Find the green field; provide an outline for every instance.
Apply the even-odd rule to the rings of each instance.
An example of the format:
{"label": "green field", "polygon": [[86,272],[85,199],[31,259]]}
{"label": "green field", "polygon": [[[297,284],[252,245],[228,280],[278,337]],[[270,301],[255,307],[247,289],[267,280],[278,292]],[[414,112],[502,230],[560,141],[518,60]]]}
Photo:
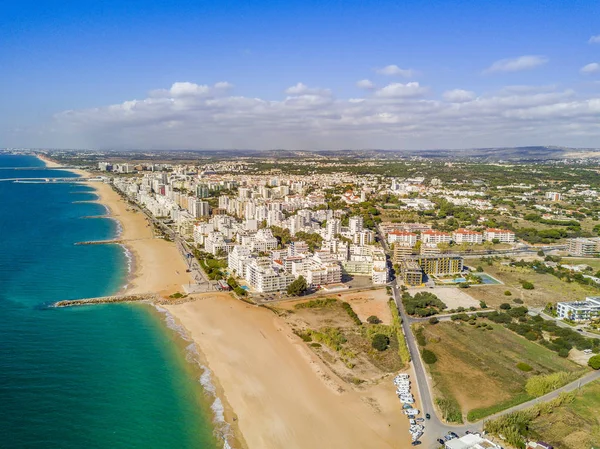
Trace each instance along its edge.
{"label": "green field", "polygon": [[[530,269],[502,265],[496,260],[491,266],[479,259],[469,261],[471,266],[481,265],[485,272],[502,281],[505,285],[488,285],[480,287],[471,288],[466,292],[475,299],[485,301],[489,307],[496,307],[505,302],[512,303],[514,299],[521,299],[528,307],[543,307],[548,303],[555,303],[561,301],[574,301],[583,299],[587,296],[600,294],[600,289],[574,282],[568,283],[550,274],[539,274]],[[533,290],[522,289],[521,280],[532,282],[534,286]],[[505,291],[511,291],[510,297],[505,295]],[[572,263],[570,259],[565,259],[565,263]]]}
{"label": "green field", "polygon": [[[437,362],[428,366],[433,380],[436,398],[444,401],[441,407],[442,415],[453,421],[459,421],[458,414],[464,420],[467,415],[472,420],[477,420],[489,415],[530,399],[524,389],[527,379],[535,375],[560,371],[573,372],[583,370],[580,366],[569,360],[560,357],[554,352],[536,343],[527,340],[500,325],[490,323],[486,320],[479,320],[481,327],[461,322],[443,322],[436,325],[424,324],[425,348],[434,352],[437,357]],[[516,367],[518,363],[524,363],[532,367],[531,371],[525,372]]]}
{"label": "green field", "polygon": [[556,448],[578,449],[583,448],[600,447],[600,381],[596,381],[581,388],[577,393],[573,402],[563,405],[549,414],[540,416],[532,421],[530,427],[531,437],[548,442]]}

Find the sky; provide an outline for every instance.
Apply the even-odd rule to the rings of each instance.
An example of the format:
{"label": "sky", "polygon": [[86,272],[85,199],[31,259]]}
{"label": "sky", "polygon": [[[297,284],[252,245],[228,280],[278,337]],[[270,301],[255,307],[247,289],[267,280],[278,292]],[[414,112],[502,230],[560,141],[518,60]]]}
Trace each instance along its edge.
{"label": "sky", "polygon": [[599,148],[600,142],[600,1],[499,1],[323,0],[251,1],[3,0],[0,4],[0,147],[127,149],[426,149],[550,145]]}

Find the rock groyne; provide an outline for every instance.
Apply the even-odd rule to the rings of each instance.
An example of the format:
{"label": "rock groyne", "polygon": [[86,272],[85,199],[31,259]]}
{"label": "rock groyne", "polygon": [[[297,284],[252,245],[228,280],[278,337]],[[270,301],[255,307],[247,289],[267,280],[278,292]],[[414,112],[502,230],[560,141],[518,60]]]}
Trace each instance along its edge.
{"label": "rock groyne", "polygon": [[105,304],[126,302],[155,301],[159,299],[159,295],[152,293],[145,294],[141,294],[119,295],[103,297],[89,298],[74,300],[67,300],[59,301],[54,304],[54,307],[65,307],[98,304]]}

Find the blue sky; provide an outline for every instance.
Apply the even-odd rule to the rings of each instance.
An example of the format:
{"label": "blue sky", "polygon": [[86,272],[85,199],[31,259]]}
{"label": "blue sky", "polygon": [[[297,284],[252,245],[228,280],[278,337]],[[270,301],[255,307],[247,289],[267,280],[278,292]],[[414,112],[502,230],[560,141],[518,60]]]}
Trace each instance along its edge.
{"label": "blue sky", "polygon": [[[0,146],[135,148],[347,148],[351,147],[414,148],[548,144],[600,147],[600,65],[600,42],[592,38],[600,34],[600,3],[593,1],[533,2],[477,1],[449,2],[373,1],[248,1],[210,2],[188,1],[6,1],[0,3]],[[175,82],[211,87],[220,82],[229,82],[228,88],[171,89]],[[467,93],[447,94],[458,89]],[[302,82],[300,88],[285,90]]]}

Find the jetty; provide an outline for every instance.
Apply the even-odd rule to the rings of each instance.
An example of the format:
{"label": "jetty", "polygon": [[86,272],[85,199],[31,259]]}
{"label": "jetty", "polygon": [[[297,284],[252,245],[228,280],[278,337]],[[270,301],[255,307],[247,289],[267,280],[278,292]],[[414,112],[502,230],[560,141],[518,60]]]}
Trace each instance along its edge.
{"label": "jetty", "polygon": [[88,298],[76,300],[64,300],[54,303],[53,306],[57,308],[98,304],[105,304],[129,302],[150,301],[156,301],[160,299],[158,294],[152,293],[146,293],[144,294],[139,294],[119,295],[102,297]]}
{"label": "jetty", "polygon": [[123,243],[123,239],[110,239],[108,240],[88,241],[76,242],[75,245],[94,245],[113,244],[119,244]]}

